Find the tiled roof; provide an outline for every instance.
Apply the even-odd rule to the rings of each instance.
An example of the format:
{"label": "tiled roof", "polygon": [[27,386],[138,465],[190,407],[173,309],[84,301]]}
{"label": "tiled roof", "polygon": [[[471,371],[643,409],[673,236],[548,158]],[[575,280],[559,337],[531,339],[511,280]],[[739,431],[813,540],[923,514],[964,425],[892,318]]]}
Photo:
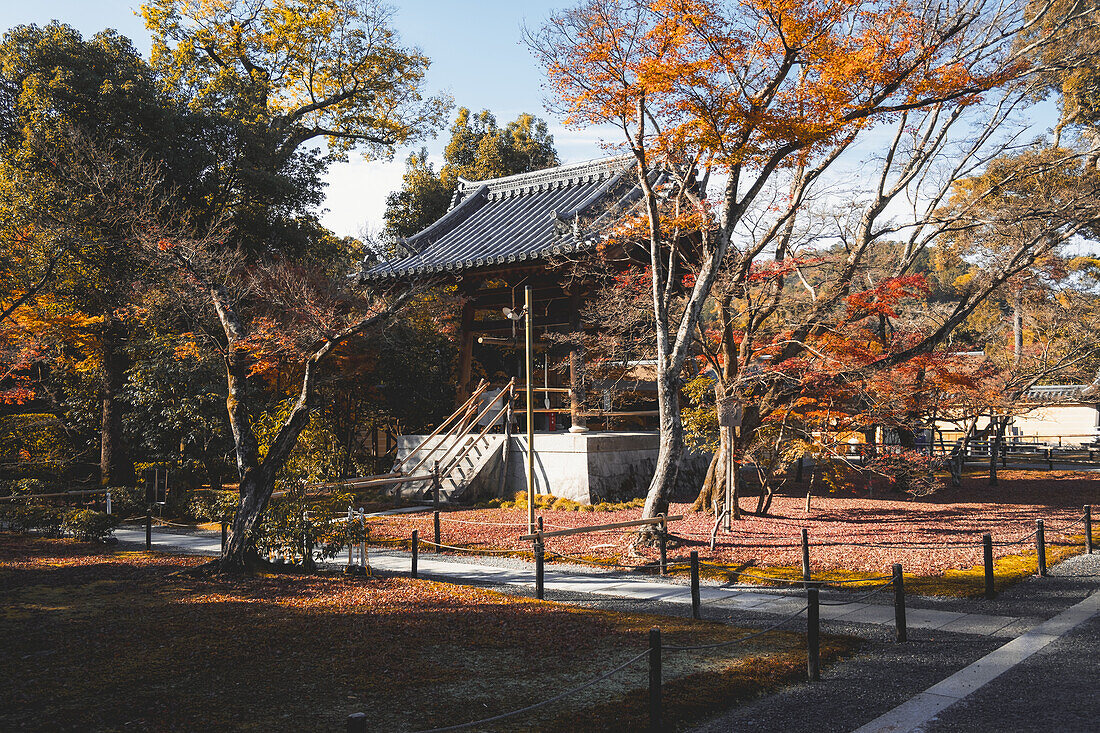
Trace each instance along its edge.
{"label": "tiled roof", "polygon": [[615,157],[478,182],[461,181],[449,211],[433,225],[405,240],[406,249],[416,254],[379,264],[365,271],[363,277],[370,280],[395,279],[520,263],[579,250],[598,240],[598,229],[613,212],[620,211],[640,196],[640,188],[633,181],[631,157]]}
{"label": "tiled roof", "polygon": [[1024,402],[1052,403],[1063,402],[1089,402],[1088,395],[1082,394],[1089,385],[1077,384],[1075,385],[1039,385],[1031,387],[1023,396]]}

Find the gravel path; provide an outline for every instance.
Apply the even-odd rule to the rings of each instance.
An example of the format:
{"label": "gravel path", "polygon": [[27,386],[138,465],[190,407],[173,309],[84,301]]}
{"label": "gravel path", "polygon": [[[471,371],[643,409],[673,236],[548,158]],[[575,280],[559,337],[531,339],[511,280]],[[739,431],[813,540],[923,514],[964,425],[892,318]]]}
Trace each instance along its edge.
{"label": "gravel path", "polygon": [[[1003,640],[940,632],[916,631],[905,645],[871,640],[856,655],[825,670],[820,683],[795,685],[755,702],[726,711],[696,729],[694,733],[716,733],[720,731],[785,731],[806,729],[806,720],[812,717],[814,733],[849,732],[887,712],[1002,645]],[[1100,730],[1100,703],[1094,691],[1100,679],[1096,661],[1100,652],[1100,617],[1095,617],[947,710],[922,730],[932,733],[944,731],[1056,731],[1060,733],[1083,733]],[[1033,578],[1015,586],[992,603],[988,612],[1048,619],[1100,589],[1100,555],[1074,557],[1051,570],[1050,578]],[[832,625],[826,631],[845,633],[845,628]],[[867,638],[862,629],[848,629],[850,633]]]}

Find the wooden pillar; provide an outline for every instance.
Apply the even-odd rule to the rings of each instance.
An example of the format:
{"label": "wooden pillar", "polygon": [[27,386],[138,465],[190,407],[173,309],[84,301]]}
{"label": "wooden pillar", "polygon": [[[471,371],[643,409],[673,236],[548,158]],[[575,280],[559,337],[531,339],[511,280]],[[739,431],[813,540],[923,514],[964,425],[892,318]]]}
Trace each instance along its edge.
{"label": "wooden pillar", "polygon": [[[587,432],[587,420],[584,414],[586,397],[584,381],[585,377],[583,344],[576,342],[571,345],[569,354],[570,400],[571,426],[568,432],[575,433]],[[571,298],[571,328],[575,338],[580,339],[582,335],[579,310],[584,300],[578,293]]]}
{"label": "wooden pillar", "polygon": [[470,395],[470,384],[472,368],[473,328],[475,308],[472,293],[467,293],[467,299],[463,305],[460,330],[459,373],[458,385],[456,391],[456,408],[464,403]]}

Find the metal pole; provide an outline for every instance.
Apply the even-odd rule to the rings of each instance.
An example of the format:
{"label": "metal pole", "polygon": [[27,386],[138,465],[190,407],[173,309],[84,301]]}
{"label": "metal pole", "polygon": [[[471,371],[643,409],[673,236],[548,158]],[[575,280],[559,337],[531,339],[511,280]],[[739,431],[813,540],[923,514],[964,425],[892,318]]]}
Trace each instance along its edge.
{"label": "metal pole", "polygon": [[347,515],[346,525],[348,546],[347,572],[351,573],[351,568],[353,564],[353,551],[354,543],[352,537],[352,515],[353,509],[349,504]]}
{"label": "metal pole", "polygon": [[820,680],[820,631],[819,608],[819,588],[807,588],[807,666],[808,678],[811,682]]}
{"label": "metal pole", "polygon": [[657,626],[650,629],[649,644],[649,706],[650,730],[656,733],[662,730],[661,723],[662,714],[661,697],[662,672],[661,667],[661,641],[660,630]]}
{"label": "metal pole", "polygon": [[112,496],[110,491],[108,491],[105,498],[106,502],[106,514],[112,514]]}
{"label": "metal pole", "polygon": [[1036,538],[1037,560],[1038,576],[1045,577],[1047,573],[1045,542],[1044,520],[1038,519],[1036,522],[1037,527]]}
{"label": "metal pole", "polygon": [[151,549],[151,538],[152,516],[152,508],[147,506],[146,521],[146,538],[145,542],[147,551]]}
{"label": "metal pole", "polygon": [[983,554],[985,577],[985,595],[986,599],[993,599],[995,595],[993,555],[992,541],[991,534],[987,533],[983,535]]}
{"label": "metal pole", "polygon": [[438,512],[440,504],[440,485],[439,462],[438,460],[434,462],[433,471],[432,487],[433,497],[433,509]]}
{"label": "metal pole", "polygon": [[413,530],[411,544],[411,577],[415,579],[418,577],[418,563],[419,543],[418,530]]}
{"label": "metal pole", "polygon": [[691,599],[692,605],[692,619],[700,619],[700,598],[699,575],[699,559],[697,551],[691,551],[690,556]]}
{"label": "metal pole", "polygon": [[903,570],[901,564],[893,564],[893,581],[895,596],[895,615],[897,642],[903,642],[907,641],[907,635],[904,590]]}
{"label": "metal pole", "polygon": [[525,392],[526,396],[527,460],[528,533],[532,535],[535,531],[534,494],[534,450],[533,439],[534,435],[533,416],[533,312],[531,286],[527,285],[525,289],[525,324],[526,380]]}

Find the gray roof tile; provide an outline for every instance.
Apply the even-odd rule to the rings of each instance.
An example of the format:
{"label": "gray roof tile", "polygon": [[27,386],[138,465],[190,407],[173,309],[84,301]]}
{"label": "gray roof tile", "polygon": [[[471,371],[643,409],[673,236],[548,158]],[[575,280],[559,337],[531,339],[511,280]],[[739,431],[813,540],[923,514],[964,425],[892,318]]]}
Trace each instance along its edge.
{"label": "gray roof tile", "polygon": [[[382,263],[365,271],[363,277],[370,280],[399,279],[432,273],[451,272],[523,262],[553,254],[575,251],[598,239],[597,227],[611,210],[628,205],[640,196],[640,188],[631,182],[632,158],[620,156],[480,182],[461,181],[449,211],[433,225],[405,240],[405,246],[416,254]],[[587,223],[575,228],[574,220]]]}

